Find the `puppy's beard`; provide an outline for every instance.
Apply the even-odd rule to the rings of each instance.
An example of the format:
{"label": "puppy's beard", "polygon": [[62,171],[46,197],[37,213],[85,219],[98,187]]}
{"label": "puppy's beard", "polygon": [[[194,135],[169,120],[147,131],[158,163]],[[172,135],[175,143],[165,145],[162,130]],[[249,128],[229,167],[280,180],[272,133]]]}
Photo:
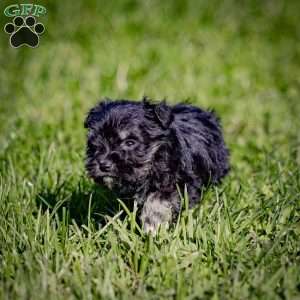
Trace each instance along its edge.
{"label": "puppy's beard", "polygon": [[114,178],[113,178],[109,176],[104,176],[103,179],[103,183],[110,189],[112,189],[114,184]]}

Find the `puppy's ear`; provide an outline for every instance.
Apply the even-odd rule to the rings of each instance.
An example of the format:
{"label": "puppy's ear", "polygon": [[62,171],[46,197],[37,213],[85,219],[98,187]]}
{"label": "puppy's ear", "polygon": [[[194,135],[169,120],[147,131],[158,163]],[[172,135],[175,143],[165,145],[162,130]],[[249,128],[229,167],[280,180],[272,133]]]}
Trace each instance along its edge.
{"label": "puppy's ear", "polygon": [[162,128],[167,129],[173,120],[173,117],[172,108],[168,106],[164,100],[161,102],[157,104],[153,104],[145,97],[144,96],[143,101],[144,108],[146,111],[146,116],[151,119],[153,119],[159,123]]}
{"label": "puppy's ear", "polygon": [[93,123],[97,122],[99,112],[100,114],[102,109],[101,104],[100,104],[90,110],[88,113],[86,118],[84,122],[84,127],[87,128],[91,128],[92,124],[95,124]]}
{"label": "puppy's ear", "polygon": [[154,112],[156,116],[163,128],[167,129],[173,120],[172,110],[164,101],[160,103],[155,105],[154,108]]}
{"label": "puppy's ear", "polygon": [[88,112],[87,116],[84,122],[84,127],[87,128],[91,128],[93,124],[99,121],[103,116],[106,105],[112,101],[109,99],[104,99],[104,101],[98,104]]}

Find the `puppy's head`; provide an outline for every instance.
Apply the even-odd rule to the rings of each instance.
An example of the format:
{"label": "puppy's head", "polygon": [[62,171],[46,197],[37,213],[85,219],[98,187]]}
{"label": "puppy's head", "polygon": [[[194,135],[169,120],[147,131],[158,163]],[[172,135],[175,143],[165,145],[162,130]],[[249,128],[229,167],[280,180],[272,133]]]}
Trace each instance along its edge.
{"label": "puppy's head", "polygon": [[145,100],[142,102],[135,102],[123,100],[117,101],[105,100],[92,109],[89,113],[85,121],[85,126],[88,130],[86,166],[89,175],[93,178],[95,182],[105,185],[111,189],[116,188],[120,194],[132,194],[145,183],[145,178],[150,174],[153,162],[161,149],[166,146],[169,141],[168,137],[170,133],[170,126],[173,117],[171,108],[164,103],[153,104]]}

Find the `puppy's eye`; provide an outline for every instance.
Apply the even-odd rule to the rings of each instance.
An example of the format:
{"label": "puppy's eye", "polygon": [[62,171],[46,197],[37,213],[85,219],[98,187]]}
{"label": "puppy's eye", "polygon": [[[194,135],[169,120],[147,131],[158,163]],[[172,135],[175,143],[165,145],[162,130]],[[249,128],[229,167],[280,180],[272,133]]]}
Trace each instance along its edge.
{"label": "puppy's eye", "polygon": [[125,141],[124,144],[128,147],[134,147],[132,146],[136,145],[136,141],[132,139],[129,139]]}
{"label": "puppy's eye", "polygon": [[105,152],[105,148],[104,145],[100,144],[94,144],[90,142],[89,144],[88,142],[88,148],[89,152],[96,154],[102,154]]}

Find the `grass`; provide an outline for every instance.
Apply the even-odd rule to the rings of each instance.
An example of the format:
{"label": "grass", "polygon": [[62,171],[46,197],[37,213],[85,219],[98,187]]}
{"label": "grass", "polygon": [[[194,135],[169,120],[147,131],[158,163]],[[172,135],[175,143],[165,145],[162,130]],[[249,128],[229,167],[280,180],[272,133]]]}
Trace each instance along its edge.
{"label": "grass", "polygon": [[[299,133],[300,93],[299,1],[148,1],[40,1],[48,10],[48,15],[40,19],[46,28],[38,48],[10,48],[6,32],[0,35],[0,299],[300,299],[300,137]],[[84,169],[85,132],[83,122],[86,112],[102,96],[137,99],[145,94],[156,99],[166,97],[172,102],[188,99],[196,105],[214,108],[221,117],[227,142],[231,151],[232,172],[222,185],[205,191],[201,204],[193,210],[183,210],[180,219],[169,232],[162,231],[154,238],[143,235],[135,221],[135,212],[130,212],[107,192],[96,186],[87,178]],[[0,20],[1,29],[8,20],[3,14]],[[1,0],[1,9],[12,3]]]}

